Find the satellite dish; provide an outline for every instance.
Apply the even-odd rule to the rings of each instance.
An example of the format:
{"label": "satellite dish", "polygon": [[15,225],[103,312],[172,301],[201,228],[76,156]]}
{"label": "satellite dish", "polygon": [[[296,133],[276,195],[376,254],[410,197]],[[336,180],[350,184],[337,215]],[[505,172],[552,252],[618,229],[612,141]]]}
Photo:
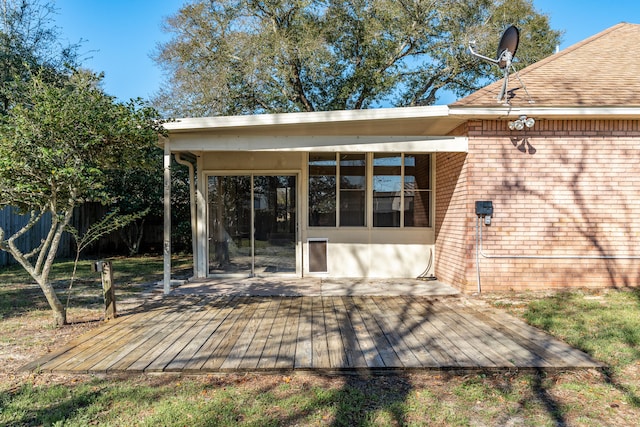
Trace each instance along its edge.
{"label": "satellite dish", "polygon": [[510,66],[512,60],[516,53],[519,42],[519,30],[515,26],[511,26],[505,30],[502,36],[498,47],[497,54],[498,64],[499,68],[504,69]]}
{"label": "satellite dish", "polygon": [[519,41],[519,30],[514,26],[509,26],[503,33],[498,46],[496,59],[490,58],[486,56],[476,53],[473,48],[475,45],[475,41],[471,41],[469,44],[469,48],[472,55],[497,65],[499,68],[504,70],[504,80],[502,88],[497,98],[498,102],[503,101],[507,93],[507,86],[509,78],[509,71],[512,66],[512,62],[518,47]]}

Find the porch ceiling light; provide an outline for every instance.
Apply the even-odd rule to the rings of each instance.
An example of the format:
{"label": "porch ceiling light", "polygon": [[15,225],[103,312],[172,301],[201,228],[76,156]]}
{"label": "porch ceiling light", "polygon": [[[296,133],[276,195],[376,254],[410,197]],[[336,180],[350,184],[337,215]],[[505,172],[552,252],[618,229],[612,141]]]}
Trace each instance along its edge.
{"label": "porch ceiling light", "polygon": [[520,131],[526,128],[531,128],[535,125],[535,120],[532,118],[525,115],[521,115],[517,120],[513,121],[509,121],[508,126],[510,130],[516,130]]}

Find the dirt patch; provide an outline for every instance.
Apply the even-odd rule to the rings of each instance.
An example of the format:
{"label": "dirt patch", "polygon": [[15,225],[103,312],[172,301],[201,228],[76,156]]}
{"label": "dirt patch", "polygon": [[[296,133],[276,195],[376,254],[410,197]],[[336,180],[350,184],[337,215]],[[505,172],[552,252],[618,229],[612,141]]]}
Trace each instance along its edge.
{"label": "dirt patch", "polygon": [[[0,391],[17,389],[27,381],[35,385],[54,383],[71,383],[91,378],[91,375],[50,374],[44,375],[37,372],[23,372],[21,368],[40,357],[63,347],[83,334],[104,324],[104,308],[99,299],[90,303],[85,307],[71,307],[67,313],[68,325],[58,328],[52,327],[52,317],[50,309],[42,302],[39,288],[29,287],[22,292],[22,298],[34,299],[32,307],[23,309],[17,307],[9,315],[0,318]],[[117,301],[117,312],[122,315],[141,309],[145,302],[153,300],[157,297],[147,295],[138,297],[131,297]],[[75,298],[83,298],[81,293]]]}

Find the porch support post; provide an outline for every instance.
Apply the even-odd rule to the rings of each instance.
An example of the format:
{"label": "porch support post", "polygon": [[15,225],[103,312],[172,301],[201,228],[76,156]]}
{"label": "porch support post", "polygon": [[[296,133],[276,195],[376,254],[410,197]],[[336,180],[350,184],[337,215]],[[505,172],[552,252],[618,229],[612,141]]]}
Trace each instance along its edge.
{"label": "porch support post", "polygon": [[198,266],[196,276],[198,278],[206,278],[208,274],[208,255],[207,250],[208,246],[207,213],[206,195],[208,190],[208,181],[204,170],[203,157],[201,152],[197,158],[197,165],[196,170],[198,175],[196,182],[196,194],[197,224],[198,244]]}
{"label": "porch support post", "polygon": [[164,294],[167,295],[171,292],[171,167],[171,154],[169,138],[164,138],[164,190],[163,194],[164,216],[164,226],[163,233],[164,237],[163,246],[163,286]]}

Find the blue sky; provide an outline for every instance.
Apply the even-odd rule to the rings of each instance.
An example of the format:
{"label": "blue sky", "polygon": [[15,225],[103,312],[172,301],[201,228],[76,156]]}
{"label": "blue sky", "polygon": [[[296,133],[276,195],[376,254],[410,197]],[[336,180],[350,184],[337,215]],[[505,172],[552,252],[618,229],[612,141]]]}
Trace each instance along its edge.
{"label": "blue sky", "polygon": [[[167,41],[167,35],[162,32],[161,25],[165,17],[172,15],[184,4],[185,0],[54,0],[58,11],[56,21],[66,41],[73,43],[84,40],[82,51],[87,58],[84,65],[95,71],[105,73],[105,90],[121,100],[138,97],[149,99],[159,88],[162,80],[161,72],[150,57],[159,42]],[[636,0],[533,0],[536,9],[550,16],[552,28],[566,31],[560,48],[563,49],[620,22],[640,23],[640,2]],[[439,103],[453,102],[452,98],[444,97]]]}

